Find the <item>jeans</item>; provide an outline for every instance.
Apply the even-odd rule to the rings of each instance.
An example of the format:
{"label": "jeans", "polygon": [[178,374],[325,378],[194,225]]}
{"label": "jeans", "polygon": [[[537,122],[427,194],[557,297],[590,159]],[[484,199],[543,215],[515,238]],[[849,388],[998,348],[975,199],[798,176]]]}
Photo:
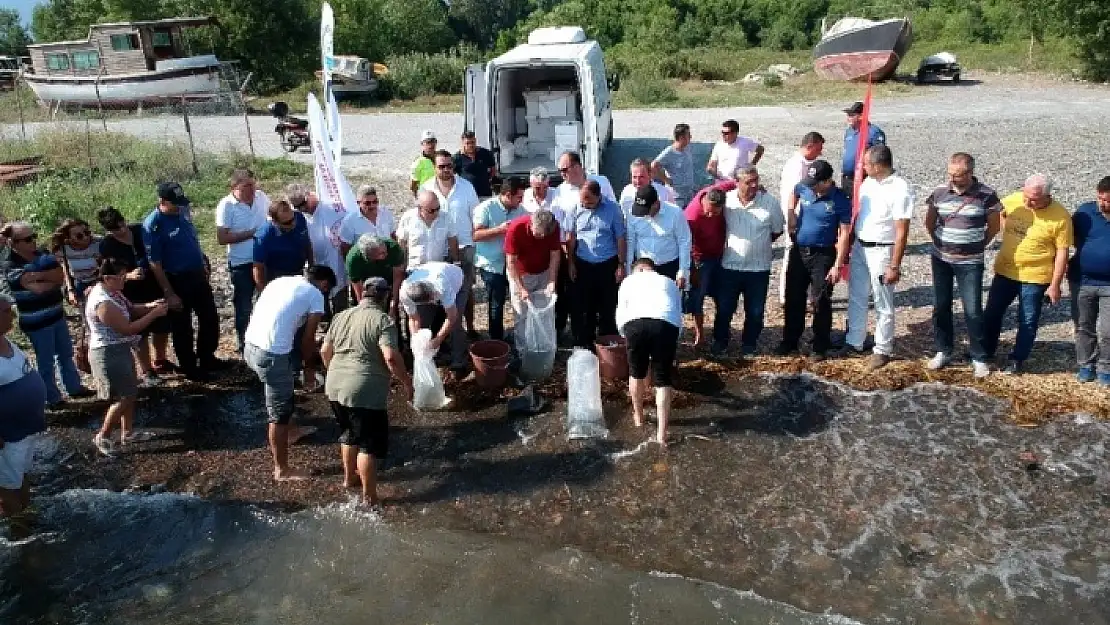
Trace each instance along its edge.
{"label": "jeans", "polygon": [[713,328],[713,348],[726,349],[731,335],[731,323],[742,295],[744,315],[741,337],[742,348],[749,351],[755,349],[764,324],[764,316],[766,300],[769,285],[770,271],[739,271],[722,268],[715,273],[717,310]]}
{"label": "jeans", "polygon": [[504,311],[508,293],[509,285],[507,277],[503,274],[481,268],[477,269],[487,292],[488,306],[488,327],[490,338],[494,340],[504,340]]}
{"label": "jeans", "polygon": [[599,263],[591,263],[579,258],[575,260],[577,275],[574,285],[574,301],[577,310],[572,320],[574,324],[575,346],[593,350],[596,336],[618,335],[615,318],[617,303],[618,284],[615,276],[619,258],[615,257]]}
{"label": "jeans", "polygon": [[[168,274],[167,278],[175,293],[182,300],[182,309],[170,313],[173,344],[179,366],[186,372],[195,371],[198,367],[198,359],[201,366],[214,359],[219,339],[219,320],[210,283],[203,269],[190,272]],[[193,313],[197,318],[196,346],[194,350],[194,338],[192,318]]]}
{"label": "jeans", "polygon": [[684,312],[688,314],[702,314],[704,310],[704,300],[706,296],[716,297],[715,290],[716,275],[720,270],[720,258],[704,258],[693,263],[693,268],[698,277],[696,286],[692,286],[686,293],[684,299]]}
{"label": "jeans", "polygon": [[952,312],[953,298],[953,280],[959,290],[968,334],[969,354],[973,361],[983,361],[987,358],[983,346],[983,315],[982,288],[984,267],[982,263],[970,264],[951,264],[932,255],[931,259],[934,293],[933,325],[935,346],[937,351],[951,354],[954,348],[953,316]]}
{"label": "jeans", "polygon": [[288,425],[294,412],[294,374],[290,354],[274,354],[248,343],[244,350],[244,358],[249,367],[254,371],[264,385],[265,404],[269,422],[278,425]]}
{"label": "jeans", "polygon": [[873,297],[876,319],[873,353],[893,357],[895,321],[894,287],[885,283],[884,274],[890,263],[893,245],[862,246],[858,240],[852,250],[849,263],[849,291],[847,344],[858,350],[863,348],[867,333],[868,299]]}
{"label": "jeans", "polygon": [[[572,302],[574,298],[575,286],[569,277],[567,256],[564,252],[561,257],[556,289],[556,332],[561,335],[566,328],[568,322],[575,313]],[[572,328],[576,327],[572,321]]]}
{"label": "jeans", "polygon": [[71,394],[78,392],[81,388],[81,380],[74,361],[74,345],[64,318],[46,327],[26,333],[35,352],[37,367],[46,387],[46,401],[51,404],[62,399],[56,380],[56,370],[60,370],[63,384],[67,392]]}
{"label": "jeans", "polygon": [[256,287],[254,282],[252,270],[252,263],[247,263],[236,266],[228,267],[233,290],[234,323],[238,341],[238,349],[241,355],[244,350],[246,332],[252,311]]}
{"label": "jeans", "polygon": [[812,352],[823,355],[829,348],[832,323],[832,310],[831,299],[833,287],[827,280],[827,274],[835,263],[837,253],[835,247],[813,247],[793,245],[788,249],[784,313],[783,345],[797,349],[799,340],[804,330],[807,301],[813,299],[814,303]]}
{"label": "jeans", "polygon": [[1076,347],[1078,366],[1083,367],[1097,366],[1099,373],[1110,374],[1110,286],[1080,286],[1077,292],[1072,290],[1072,297],[1076,302]]}
{"label": "jeans", "polygon": [[983,328],[983,348],[987,358],[994,358],[1002,327],[1002,322],[1006,312],[1012,302],[1017,298],[1018,304],[1018,329],[1015,344],[1009,359],[1021,362],[1027,360],[1032,350],[1036,335],[1045,294],[1049,285],[1045,284],[1024,283],[996,274],[990,287],[984,312]]}

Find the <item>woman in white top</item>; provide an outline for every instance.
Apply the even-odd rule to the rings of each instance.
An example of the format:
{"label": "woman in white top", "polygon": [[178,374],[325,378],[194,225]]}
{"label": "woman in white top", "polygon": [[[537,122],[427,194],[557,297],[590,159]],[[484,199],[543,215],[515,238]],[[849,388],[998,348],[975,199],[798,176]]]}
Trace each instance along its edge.
{"label": "woman in white top", "polygon": [[146,304],[132,304],[123,294],[128,269],[126,265],[113,259],[104,259],[99,266],[99,282],[90,290],[85,309],[85,320],[89,328],[89,360],[101,399],[115,399],[107,411],[102,427],[92,440],[99,452],[108,456],[113,455],[112,431],[118,423],[121,431],[120,445],[124,446],[150,437],[147,433],[132,432],[132,424],[138,389],[137,378],[131,352],[133,344],[149,324],[168,313],[168,306],[163,299]]}
{"label": "woman in white top", "polygon": [[69,297],[70,303],[75,306],[84,301],[87,292],[97,280],[97,264],[99,260],[100,238],[92,235],[89,224],[84,219],[66,219],[52,235],[51,246],[52,252],[63,259],[62,267],[66,278],[66,284],[70,290]]}

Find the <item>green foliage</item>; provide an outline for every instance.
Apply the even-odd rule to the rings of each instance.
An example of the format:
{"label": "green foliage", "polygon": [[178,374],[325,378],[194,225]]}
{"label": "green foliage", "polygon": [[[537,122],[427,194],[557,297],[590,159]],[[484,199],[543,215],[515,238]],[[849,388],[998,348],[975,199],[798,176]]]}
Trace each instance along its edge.
{"label": "green foliage", "polygon": [[651,106],[678,101],[678,95],[674,86],[659,74],[642,73],[644,74],[634,74],[623,83],[621,88],[633,102],[646,106]]}
{"label": "green foliage", "polygon": [[411,99],[422,96],[462,93],[464,72],[467,65],[481,61],[481,53],[472,46],[462,46],[443,54],[414,53],[387,58],[386,64],[389,68],[389,73],[379,79],[379,97],[386,99]]}
{"label": "green foliage", "polygon": [[780,88],[783,86],[784,82],[781,76],[775,73],[766,73],[763,75],[762,86],[769,88]]}
{"label": "green foliage", "polygon": [[1086,76],[1093,80],[1110,81],[1110,5],[1102,0],[1058,0],[1058,8],[1067,32],[1081,42],[1079,55]]}
{"label": "green foliage", "polygon": [[26,55],[27,51],[26,47],[31,41],[29,34],[20,22],[19,12],[13,9],[0,9],[0,55]]}

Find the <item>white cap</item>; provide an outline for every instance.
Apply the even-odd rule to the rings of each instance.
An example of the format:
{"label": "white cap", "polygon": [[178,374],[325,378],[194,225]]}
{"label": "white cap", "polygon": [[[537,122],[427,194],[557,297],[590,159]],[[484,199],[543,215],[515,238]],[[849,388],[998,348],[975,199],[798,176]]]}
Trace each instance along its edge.
{"label": "white cap", "polygon": [[432,130],[426,130],[422,132],[421,142],[430,141],[436,141],[436,136]]}

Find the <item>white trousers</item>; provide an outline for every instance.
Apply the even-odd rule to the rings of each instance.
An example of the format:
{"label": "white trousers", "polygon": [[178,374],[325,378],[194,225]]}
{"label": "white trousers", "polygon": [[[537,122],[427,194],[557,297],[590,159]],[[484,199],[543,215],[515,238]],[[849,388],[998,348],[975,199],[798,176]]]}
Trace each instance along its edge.
{"label": "white trousers", "polygon": [[788,237],[784,235],[786,241],[783,247],[784,251],[780,268],[778,286],[778,297],[780,305],[785,305],[786,293],[786,279],[791,249],[793,245],[792,241]]}
{"label": "white trousers", "polygon": [[894,346],[895,312],[892,286],[883,284],[882,278],[890,263],[893,246],[862,247],[858,241],[853,245],[850,261],[849,282],[848,323],[849,329],[845,342],[857,349],[862,349],[866,339],[868,324],[868,299],[873,296],[876,316],[876,323],[874,335],[874,352],[892,357]]}

